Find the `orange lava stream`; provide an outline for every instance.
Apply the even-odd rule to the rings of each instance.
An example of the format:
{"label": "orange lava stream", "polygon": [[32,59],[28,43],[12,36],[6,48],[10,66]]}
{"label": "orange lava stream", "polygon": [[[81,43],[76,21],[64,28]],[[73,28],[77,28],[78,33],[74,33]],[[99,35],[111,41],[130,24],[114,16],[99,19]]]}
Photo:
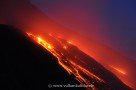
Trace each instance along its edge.
{"label": "orange lava stream", "polygon": [[53,54],[51,55],[53,55],[58,59],[58,63],[70,74],[72,71],[61,62],[61,59],[59,54],[55,51],[53,46],[44,40],[40,37],[36,36],[31,33],[27,33],[28,36],[32,38],[34,39],[32,40],[34,40],[39,44],[42,46],[51,53]]}
{"label": "orange lava stream", "polygon": [[[57,48],[56,48],[45,40],[38,36],[36,36],[31,33],[28,33],[26,34],[40,45],[42,46],[51,53],[53,54],[51,55],[54,55],[58,60],[59,65],[60,65],[70,74],[74,74],[76,79],[82,84],[91,85],[89,84],[93,85],[93,83],[88,80],[86,80],[88,79],[84,77],[86,76],[84,76],[85,75],[92,78],[98,81],[99,82],[103,82],[104,84],[104,80],[103,80],[89,71],[76,63],[70,59],[69,58],[63,59],[63,57],[64,57],[62,52],[60,52],[62,53],[58,52]],[[96,90],[95,87],[95,86],[93,87],[87,88],[91,90]],[[68,47],[65,46],[61,48],[65,49]],[[71,42],[67,42],[70,44],[71,44]],[[85,74],[83,75],[81,73]]]}
{"label": "orange lava stream", "polygon": [[121,74],[126,75],[126,72],[118,68],[111,65],[109,66]]}
{"label": "orange lava stream", "polygon": [[96,79],[101,82],[104,82],[102,79],[90,72],[84,68],[79,65],[75,64],[74,62],[70,61],[72,65],[76,67],[78,69],[82,71],[88,75],[88,76],[92,76],[91,77]]}

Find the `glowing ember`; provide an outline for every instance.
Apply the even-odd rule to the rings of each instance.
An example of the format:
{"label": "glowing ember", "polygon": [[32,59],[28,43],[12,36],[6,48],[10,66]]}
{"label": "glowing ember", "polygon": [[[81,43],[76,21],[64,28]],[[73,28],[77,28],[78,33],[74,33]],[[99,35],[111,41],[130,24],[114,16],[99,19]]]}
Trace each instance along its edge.
{"label": "glowing ember", "polygon": [[67,42],[70,44],[72,44],[72,42],[70,41]]}
{"label": "glowing ember", "polygon": [[67,47],[65,46],[62,47],[65,49],[67,49]]}

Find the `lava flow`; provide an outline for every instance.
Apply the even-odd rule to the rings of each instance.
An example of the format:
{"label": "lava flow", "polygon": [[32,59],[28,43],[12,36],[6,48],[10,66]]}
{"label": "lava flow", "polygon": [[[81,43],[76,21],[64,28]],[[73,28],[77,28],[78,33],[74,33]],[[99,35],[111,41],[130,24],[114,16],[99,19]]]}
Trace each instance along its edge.
{"label": "lava flow", "polygon": [[[101,88],[105,90],[112,90],[110,82],[111,82],[110,80],[106,79],[107,77],[103,75],[104,73],[112,77],[111,73],[110,73],[107,71],[98,63],[89,56],[84,53],[81,51],[76,47],[69,41],[67,41],[58,37],[56,37],[50,34],[46,35],[45,36],[44,38],[40,37],[37,35],[32,34],[27,32],[27,35],[33,40],[43,47],[51,53],[52,53],[52,55],[56,57],[58,61],[58,64],[64,68],[70,75],[74,75],[75,79],[79,81],[81,84],[88,85],[87,89],[94,90],[99,90],[97,89]],[[118,70],[119,71],[124,74],[126,74],[125,73]]]}
{"label": "lava flow", "polygon": [[109,66],[121,74],[126,75],[126,72],[122,70],[111,65]]}
{"label": "lava flow", "polygon": [[[95,75],[86,69],[76,63],[74,59],[78,57],[73,58],[73,61],[72,58],[71,58],[66,57],[65,59],[65,52],[59,52],[61,51],[54,47],[51,43],[50,43],[38,36],[36,36],[31,33],[27,33],[27,35],[33,39],[35,41],[42,46],[51,53],[58,59],[58,63],[70,74],[71,74],[75,75],[76,79],[82,84],[90,85],[92,86],[88,87],[88,89],[91,88],[91,90],[96,88],[95,87],[93,84],[95,82],[91,83],[88,79],[87,81],[86,77],[91,77],[93,79],[97,80],[97,82],[105,83],[104,82],[104,80],[103,80],[99,77]],[[64,45],[63,48],[65,51],[67,48],[67,46],[63,44]],[[71,44],[71,42],[67,42],[67,44]]]}

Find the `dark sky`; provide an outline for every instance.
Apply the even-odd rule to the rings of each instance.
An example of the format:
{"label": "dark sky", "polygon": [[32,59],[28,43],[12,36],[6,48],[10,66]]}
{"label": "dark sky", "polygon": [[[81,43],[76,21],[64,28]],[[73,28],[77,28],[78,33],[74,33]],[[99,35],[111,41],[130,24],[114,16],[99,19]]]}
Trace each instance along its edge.
{"label": "dark sky", "polygon": [[124,52],[124,55],[126,55],[130,57],[131,58],[136,59],[136,1],[134,0],[31,0],[31,2],[45,13],[51,18],[58,23],[62,25],[80,33],[88,37],[103,43],[117,50],[117,51]]}

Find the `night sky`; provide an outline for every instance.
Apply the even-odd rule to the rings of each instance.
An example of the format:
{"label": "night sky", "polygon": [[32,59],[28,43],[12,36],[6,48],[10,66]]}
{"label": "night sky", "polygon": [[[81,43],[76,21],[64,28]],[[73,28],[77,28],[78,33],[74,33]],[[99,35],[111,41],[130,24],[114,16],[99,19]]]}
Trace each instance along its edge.
{"label": "night sky", "polygon": [[83,35],[100,42],[105,44],[111,47],[120,52],[124,52],[122,53],[132,59],[135,59],[136,61],[136,16],[136,1],[134,0],[99,0],[101,1],[95,0],[48,0],[31,0],[32,5],[33,4],[41,10],[52,19],[56,22],[70,29],[82,34]]}

